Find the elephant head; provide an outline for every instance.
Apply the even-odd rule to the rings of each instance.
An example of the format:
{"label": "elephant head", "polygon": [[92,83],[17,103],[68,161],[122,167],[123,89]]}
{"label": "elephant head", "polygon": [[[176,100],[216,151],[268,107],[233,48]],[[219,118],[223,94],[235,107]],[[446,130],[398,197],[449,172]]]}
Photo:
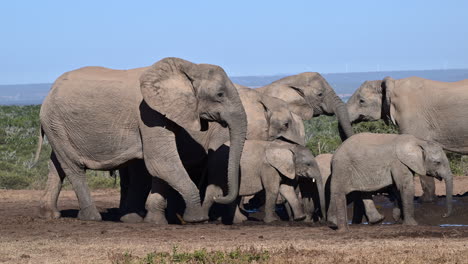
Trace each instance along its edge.
{"label": "elephant head", "polygon": [[246,135],[247,123],[246,115],[238,93],[235,87],[221,67],[207,64],[196,64],[177,58],[166,58],[151,66],[140,78],[140,86],[144,101],[153,109],[186,130],[199,131],[207,128],[207,122],[216,122],[228,127],[231,144],[228,168],[228,181],[229,193],[224,197],[217,197],[216,201],[220,203],[230,203],[238,196],[239,182],[238,176],[240,160]]}
{"label": "elephant head", "polygon": [[277,139],[284,139],[287,141],[304,146],[306,142],[305,141],[305,131],[303,122],[301,118],[297,115],[289,110],[288,104],[284,101],[280,99],[266,95],[262,95],[261,102],[265,110],[265,114],[268,125],[268,140],[271,141]]}
{"label": "elephant head", "polygon": [[399,160],[408,167],[412,171],[421,175],[425,175],[432,176],[440,180],[445,180],[446,190],[446,202],[447,212],[443,217],[448,217],[452,211],[453,178],[453,177],[447,157],[441,146],[436,142],[420,140],[408,135],[409,136],[399,142],[396,147],[396,152]]}
{"label": "elephant head", "polygon": [[326,204],[325,195],[325,183],[321,174],[320,168],[317,162],[312,153],[308,148],[301,146],[295,146],[295,155],[296,173],[300,176],[311,179],[311,180],[315,180],[317,187],[320,203],[322,217],[326,216],[326,209],[325,202]]}
{"label": "elephant head", "polygon": [[[283,175],[290,179],[296,179],[296,177],[302,177],[316,181],[319,194],[320,204],[325,205],[325,190],[320,172],[319,167],[311,151],[306,147],[294,144],[282,144],[283,148],[279,148],[273,144],[274,147],[267,148],[265,156],[271,166],[275,168]],[[324,217],[325,214],[325,206],[321,206],[321,212]]]}
{"label": "elephant head", "polygon": [[347,138],[354,134],[349,119],[347,109],[345,104],[337,95],[333,89],[323,77],[319,73],[309,72],[299,74],[286,77],[276,81],[264,87],[258,88],[262,93],[279,98],[285,101],[289,104],[291,111],[297,114],[304,120],[310,120],[313,116],[326,115],[336,115],[339,123],[340,129],[344,134],[342,138]]}
{"label": "elephant head", "polygon": [[390,94],[393,89],[395,80],[389,77],[388,77],[383,80],[367,81],[362,84],[348,100],[347,105],[349,115],[351,123],[357,123],[363,121],[374,121],[382,119],[387,123],[390,119],[395,123],[394,119],[391,117],[390,108]]}
{"label": "elephant head", "polygon": [[[287,103],[280,99],[260,93],[256,89],[252,89],[241,85],[235,84],[239,93],[247,115],[248,128],[247,129],[247,139],[252,140],[259,140],[272,141],[276,139],[284,140],[296,144],[305,145],[305,134],[303,121],[291,111]],[[220,143],[224,143],[227,139],[226,140]]]}

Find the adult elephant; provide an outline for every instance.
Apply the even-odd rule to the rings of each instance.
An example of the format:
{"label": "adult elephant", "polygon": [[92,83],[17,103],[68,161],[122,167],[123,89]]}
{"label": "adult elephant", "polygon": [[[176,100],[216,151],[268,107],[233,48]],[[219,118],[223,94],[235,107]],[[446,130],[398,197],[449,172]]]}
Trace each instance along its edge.
{"label": "adult elephant", "polygon": [[310,120],[313,116],[328,115],[336,115],[339,123],[340,135],[343,140],[353,135],[353,131],[350,122],[346,105],[337,95],[333,89],[323,77],[319,73],[313,72],[305,72],[299,74],[286,77],[276,81],[270,84],[256,89],[264,94],[279,98],[287,102],[292,112],[298,115],[304,120]]}
{"label": "adult elephant", "polygon": [[[387,122],[392,122],[397,125],[401,134],[411,134],[421,139],[438,142],[446,150],[468,155],[468,107],[468,79],[456,82],[442,82],[413,77],[398,80],[388,77],[383,80],[367,81],[356,91],[348,101],[347,105],[352,123],[382,119]],[[435,196],[435,187],[434,178],[421,175],[421,184],[425,193],[421,197],[423,201],[432,201]]]}
{"label": "adult elephant", "polygon": [[[176,202],[178,194],[162,182],[156,184],[152,191],[153,195],[147,199],[151,184],[151,178],[141,162],[136,162],[120,170],[121,182],[121,201],[120,210],[122,215],[121,220],[125,222],[140,222],[145,214],[145,221],[161,224],[167,223],[167,215],[170,222],[177,222],[174,211],[179,212],[184,205]],[[296,144],[305,145],[304,127],[301,118],[290,111],[287,103],[280,99],[262,94],[253,89],[237,85],[236,86],[242,103],[245,109],[247,117],[247,130],[246,139],[271,141],[277,139],[284,140]],[[208,153],[214,151],[224,143],[230,140],[228,130],[216,123],[210,123],[208,131],[191,131],[187,133],[179,133],[176,137],[176,142],[182,162],[195,184],[204,185],[202,176],[206,164]],[[166,209],[170,210],[168,214]]]}
{"label": "adult elephant", "polygon": [[40,212],[45,217],[58,217],[57,200],[63,178],[68,177],[78,198],[80,209],[78,218],[84,220],[100,220],[101,217],[92,200],[85,178],[85,169],[106,170],[116,169],[134,160],[142,159],[148,171],[152,176],[164,181],[181,194],[187,206],[183,216],[186,222],[197,222],[206,220],[201,210],[199,191],[184,168],[178,153],[176,137],[184,131],[197,131],[207,128],[208,122],[217,122],[229,128],[230,140],[233,144],[229,156],[229,190],[226,196],[216,198],[217,203],[230,203],[237,197],[239,164],[246,133],[247,125],[245,112],[236,89],[221,67],[207,64],[196,64],[177,58],[166,58],[149,67],[130,70],[115,70],[99,67],[87,67],[66,73],[57,79],[41,107],[40,118],[42,130],[48,138],[53,150],[45,194],[42,198]]}

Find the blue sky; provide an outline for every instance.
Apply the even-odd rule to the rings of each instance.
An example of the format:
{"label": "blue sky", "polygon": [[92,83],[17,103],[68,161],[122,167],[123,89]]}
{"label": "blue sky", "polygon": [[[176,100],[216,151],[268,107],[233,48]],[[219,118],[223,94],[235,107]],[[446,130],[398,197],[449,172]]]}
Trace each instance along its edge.
{"label": "blue sky", "polygon": [[53,82],[63,72],[89,65],[124,69],[150,65],[164,57],[175,56],[199,63],[208,63],[220,65],[232,76],[251,75],[292,74],[306,71],[331,72],[457,68],[468,68],[468,1],[249,1],[136,1],[107,1],[103,0],[59,1],[3,1],[0,5],[0,84]]}

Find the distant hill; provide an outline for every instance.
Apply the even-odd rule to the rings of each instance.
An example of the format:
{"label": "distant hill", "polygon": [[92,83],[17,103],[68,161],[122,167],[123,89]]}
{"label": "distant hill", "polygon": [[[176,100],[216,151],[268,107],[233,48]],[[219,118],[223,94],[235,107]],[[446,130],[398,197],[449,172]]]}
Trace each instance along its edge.
{"label": "distant hill", "polygon": [[[322,74],[342,98],[347,99],[365,80],[375,80],[382,79],[388,76],[398,79],[414,76],[435,80],[444,81],[455,81],[468,79],[468,69],[452,69],[448,70],[429,70],[407,71],[362,72],[352,73],[330,73]],[[0,105],[18,105],[41,104],[52,84],[23,84],[21,85],[0,85]],[[231,77],[232,81],[236,83],[254,88],[266,85],[272,82],[289,75],[282,75],[258,76],[235,76]]]}
{"label": "distant hill", "polygon": [[50,89],[52,84],[48,83],[43,83],[39,84],[32,84],[10,85],[0,85],[0,105],[26,105],[41,104]]}

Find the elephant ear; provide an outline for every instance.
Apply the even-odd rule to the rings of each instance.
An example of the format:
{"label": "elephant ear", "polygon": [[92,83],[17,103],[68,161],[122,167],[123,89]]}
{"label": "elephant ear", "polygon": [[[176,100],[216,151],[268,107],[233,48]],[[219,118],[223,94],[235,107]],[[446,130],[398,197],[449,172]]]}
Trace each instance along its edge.
{"label": "elephant ear", "polygon": [[394,104],[392,104],[393,91],[394,91],[395,83],[395,79],[393,79],[393,78],[386,76],[382,82],[381,86],[383,95],[382,106],[382,117],[387,117],[391,120],[394,125],[396,125],[395,116],[395,109]]}
{"label": "elephant ear", "polygon": [[188,75],[189,70],[198,66],[196,64],[177,58],[165,58],[151,66],[140,78],[140,86],[144,101],[154,110],[164,115],[169,119],[185,129],[196,131],[201,130],[201,125],[198,110],[198,101],[196,95],[196,91],[192,83],[194,78]]}
{"label": "elephant ear", "polygon": [[288,149],[284,148],[272,147],[268,147],[266,150],[266,158],[269,164],[279,171],[283,175],[291,179],[295,179],[295,172],[294,157],[292,151]]}
{"label": "elephant ear", "polygon": [[298,141],[296,142],[300,145],[304,146],[306,145],[305,138],[305,130],[304,123],[301,117],[292,112],[291,111],[292,119],[292,123],[293,123],[291,128],[294,134],[298,135],[299,137]]}
{"label": "elephant ear", "polygon": [[405,137],[404,139],[399,141],[396,146],[396,153],[399,160],[409,168],[416,173],[420,175],[426,175],[426,170],[424,164],[424,151],[422,147],[418,144],[416,140],[410,139],[414,137],[409,138],[406,136],[398,136],[401,137]]}

